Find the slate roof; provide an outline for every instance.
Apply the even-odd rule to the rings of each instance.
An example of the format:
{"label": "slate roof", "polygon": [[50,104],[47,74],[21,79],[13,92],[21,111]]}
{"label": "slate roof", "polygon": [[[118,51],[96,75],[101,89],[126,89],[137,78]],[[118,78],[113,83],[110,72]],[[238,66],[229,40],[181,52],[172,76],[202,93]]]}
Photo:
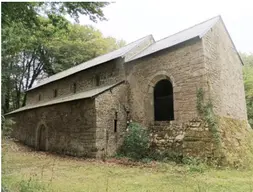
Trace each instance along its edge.
{"label": "slate roof", "polygon": [[117,58],[122,57],[134,48],[144,41],[151,38],[153,39],[153,36],[151,35],[147,35],[149,36],[144,37],[125,46],[119,49],[103,55],[97,57],[86,62],[82,63],[78,65],[63,71],[51,76],[46,78],[42,80],[31,88],[28,91],[38,87],[46,84],[63,78],[73,74],[84,70],[95,66],[112,60]]}
{"label": "slate roof", "polygon": [[29,105],[18,109],[9,113],[8,113],[4,115],[9,115],[15,113],[27,110],[36,108],[43,107],[51,105],[58,104],[71,101],[83,99],[87,99],[90,98],[95,97],[112,88],[124,82],[125,81],[122,81],[115,84],[105,86],[90,90],[78,93],[64,97],[60,98],[57,99],[57,98],[47,102],[35,104],[36,105]]}
{"label": "slate roof", "polygon": [[196,37],[200,37],[201,38],[205,35],[207,31],[211,29],[221,17],[219,15],[208,20],[193,26],[189,28],[172,35],[158,41],[151,45],[143,51],[135,56],[131,59],[129,61],[135,60],[151,54],[164,49],[168,48],[186,41],[192,39]]}

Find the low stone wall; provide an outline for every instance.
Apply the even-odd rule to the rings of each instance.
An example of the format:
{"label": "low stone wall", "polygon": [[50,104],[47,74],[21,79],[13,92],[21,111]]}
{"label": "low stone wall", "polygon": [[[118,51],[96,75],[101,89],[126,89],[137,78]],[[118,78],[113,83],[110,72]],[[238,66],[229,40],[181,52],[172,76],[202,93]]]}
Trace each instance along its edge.
{"label": "low stone wall", "polygon": [[161,152],[166,151],[176,152],[177,153],[185,156],[204,157],[210,157],[214,155],[216,149],[215,142],[213,136],[206,123],[200,119],[196,118],[186,123],[180,123],[182,124],[171,122],[155,122],[154,125],[150,126],[151,135],[151,147]]}

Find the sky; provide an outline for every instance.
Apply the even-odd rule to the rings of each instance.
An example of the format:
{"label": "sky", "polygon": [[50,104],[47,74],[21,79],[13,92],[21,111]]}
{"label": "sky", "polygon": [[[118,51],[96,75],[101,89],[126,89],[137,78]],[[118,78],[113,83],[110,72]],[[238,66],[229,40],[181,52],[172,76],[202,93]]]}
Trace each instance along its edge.
{"label": "sky", "polygon": [[253,53],[253,0],[193,0],[154,0],[137,0],[133,1],[127,0],[116,0],[116,1],[103,9],[105,15],[108,21],[99,21],[98,23],[94,23],[85,16],[80,16],[80,24],[86,25],[91,24],[101,31],[106,36],[111,36],[116,38],[125,40],[128,43],[132,42],[147,35],[152,34],[156,41],[201,22],[220,14],[224,22],[237,49],[239,52]]}

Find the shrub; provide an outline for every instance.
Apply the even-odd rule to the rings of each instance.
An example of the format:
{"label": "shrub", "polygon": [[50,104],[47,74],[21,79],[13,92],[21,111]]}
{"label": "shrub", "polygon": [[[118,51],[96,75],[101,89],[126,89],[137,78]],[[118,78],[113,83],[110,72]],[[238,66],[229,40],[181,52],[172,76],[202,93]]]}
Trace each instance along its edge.
{"label": "shrub", "polygon": [[1,121],[2,127],[2,136],[5,137],[10,137],[12,131],[12,127],[15,123],[15,121],[14,121],[10,118],[5,119],[3,115],[2,118],[2,123]]}
{"label": "shrub", "polygon": [[149,145],[149,135],[147,129],[144,128],[139,125],[140,124],[134,123],[132,123],[128,126],[127,133],[124,139],[123,144],[120,150],[120,153],[135,160],[137,160],[147,157],[148,153]]}

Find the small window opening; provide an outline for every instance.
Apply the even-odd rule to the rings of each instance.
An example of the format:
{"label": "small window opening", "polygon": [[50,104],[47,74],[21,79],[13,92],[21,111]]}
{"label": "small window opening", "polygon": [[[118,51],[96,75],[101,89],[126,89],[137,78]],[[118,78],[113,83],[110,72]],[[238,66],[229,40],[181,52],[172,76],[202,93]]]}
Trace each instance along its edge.
{"label": "small window opening", "polygon": [[41,94],[39,94],[38,99],[40,102],[41,100]]}
{"label": "small window opening", "polygon": [[73,83],[73,92],[76,93],[77,86],[76,83]]}
{"label": "small window opening", "polygon": [[116,134],[117,130],[117,123],[118,113],[116,111],[115,113],[114,126],[114,131]]}
{"label": "small window opening", "polygon": [[96,77],[96,86],[99,86],[100,84],[100,76],[98,75],[96,75],[95,79]]}
{"label": "small window opening", "polygon": [[116,134],[117,130],[117,120],[115,118],[114,123],[114,131]]}
{"label": "small window opening", "polygon": [[57,89],[54,89],[54,97],[57,97],[58,95],[58,93]]}

